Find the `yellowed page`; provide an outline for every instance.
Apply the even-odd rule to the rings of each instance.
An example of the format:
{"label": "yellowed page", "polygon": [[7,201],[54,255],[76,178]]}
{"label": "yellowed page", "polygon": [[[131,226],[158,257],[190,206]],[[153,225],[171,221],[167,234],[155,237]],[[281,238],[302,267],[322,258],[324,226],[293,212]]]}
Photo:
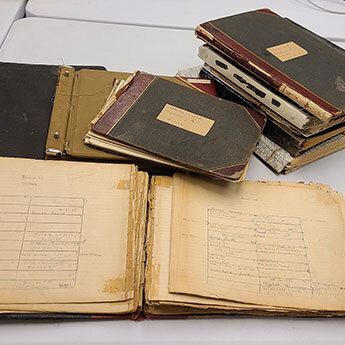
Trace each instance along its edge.
{"label": "yellowed page", "polygon": [[[148,304],[155,304],[162,307],[167,306],[177,306],[182,307],[186,306],[201,309],[214,309],[208,312],[213,313],[217,309],[230,312],[260,310],[264,309],[276,312],[286,312],[286,309],[275,307],[268,308],[267,306],[249,304],[233,302],[226,300],[217,299],[179,293],[169,293],[169,266],[170,256],[171,222],[172,200],[172,189],[173,178],[166,176],[154,176],[151,181],[150,192],[150,210],[147,235],[146,285],[145,287],[146,295],[145,297]],[[195,309],[194,314],[199,312]]]}
{"label": "yellowed page", "polygon": [[129,313],[134,311],[134,300],[129,300],[127,301],[112,302],[92,303],[74,303],[66,304],[62,303],[54,304],[6,304],[0,305],[0,313],[9,312],[15,313],[20,312],[29,312],[52,313],[60,313],[93,314],[118,314]]}
{"label": "yellowed page", "polygon": [[345,232],[342,212],[343,200],[339,195],[324,186],[283,183],[244,182],[238,185],[212,182],[203,179],[174,174],[172,230],[169,291],[175,293],[183,293],[242,302],[289,308],[298,308],[328,310],[345,310],[345,305],[345,244]]}
{"label": "yellowed page", "polygon": [[146,300],[150,303],[154,302],[162,304],[167,301],[170,305],[187,304],[202,308],[202,304],[211,307],[225,307],[234,309],[241,308],[248,308],[252,309],[253,306],[245,305],[245,304],[195,296],[175,293],[169,293],[168,287],[169,283],[169,270],[171,226],[172,194],[172,186],[173,178],[168,176],[153,176],[150,189],[151,197],[151,211],[148,230],[147,244],[146,281]]}
{"label": "yellowed page", "polygon": [[0,158],[0,303],[58,303],[119,301],[131,298],[133,286],[126,289],[127,242],[130,183],[135,166],[125,165],[46,161],[39,161],[24,159]]}

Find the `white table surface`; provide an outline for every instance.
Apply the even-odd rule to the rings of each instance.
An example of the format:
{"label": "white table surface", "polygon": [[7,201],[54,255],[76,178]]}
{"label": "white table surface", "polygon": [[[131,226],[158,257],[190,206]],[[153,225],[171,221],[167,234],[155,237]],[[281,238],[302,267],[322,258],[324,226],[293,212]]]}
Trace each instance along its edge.
{"label": "white table surface", "polygon": [[[0,323],[0,344],[70,344],[74,342],[86,344],[142,343],[153,344],[169,344],[193,342],[205,344],[226,343],[247,344],[255,342],[281,344],[333,344],[345,341],[345,318],[323,319],[258,318],[233,317],[226,319],[145,321],[141,322],[117,321],[26,323]],[[104,65],[108,68],[119,69],[130,71],[136,68],[143,68],[150,72],[173,74],[179,68],[191,66],[199,63],[196,50],[199,43],[189,31],[179,30],[159,29],[96,23],[90,23],[34,18],[17,20],[0,51],[0,61],[37,63],[96,64]],[[259,161],[253,157],[248,173],[248,179],[270,180],[312,181],[330,184],[334,188],[345,193],[345,149],[286,176],[277,176]]]}
{"label": "white table surface", "polygon": [[[196,0],[132,0],[128,1],[118,0],[29,0],[26,9],[27,16],[46,17],[53,18],[116,23],[165,27],[173,27],[189,29],[194,29],[196,25],[208,20],[251,10],[261,8],[269,8],[281,15],[291,19],[326,38],[345,38],[345,15],[324,12],[310,3],[306,0]],[[316,4],[334,11],[345,12],[345,2],[341,0],[311,0]]]}
{"label": "white table surface", "polygon": [[149,345],[174,344],[210,344],[214,345],[225,344],[249,345],[260,344],[278,345],[287,344],[300,345],[304,344],[315,345],[326,344],[324,345],[343,344],[345,337],[345,319],[289,319],[285,318],[275,319],[235,317],[224,319],[180,320],[148,320],[140,322],[126,321],[101,321],[87,322],[33,323],[29,324],[19,323],[10,323],[0,324],[0,344],[30,344],[34,345],[61,344],[67,345],[72,344],[136,344],[140,343]]}
{"label": "white table surface", "polygon": [[193,32],[184,30],[129,26],[122,25],[39,18],[24,18],[14,23],[0,50],[0,61],[31,63],[101,65],[108,69],[131,72],[139,69],[148,72],[159,74],[175,74],[180,66],[185,67],[200,64],[200,60],[197,56],[197,50],[201,42],[195,38]]}
{"label": "white table surface", "polygon": [[333,43],[334,43],[344,49],[345,49],[345,40],[343,41],[333,41]]}
{"label": "white table surface", "polygon": [[5,38],[13,22],[20,18],[24,17],[25,11],[26,0],[0,0],[0,46]]}

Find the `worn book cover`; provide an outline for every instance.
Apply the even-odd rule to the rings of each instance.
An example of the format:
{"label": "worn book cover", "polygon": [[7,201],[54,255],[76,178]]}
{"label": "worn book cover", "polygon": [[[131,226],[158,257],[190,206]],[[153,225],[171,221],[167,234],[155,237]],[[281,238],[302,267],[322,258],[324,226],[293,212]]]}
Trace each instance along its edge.
{"label": "worn book cover", "polygon": [[248,161],[256,144],[265,122],[265,117],[256,111],[174,83],[146,73],[137,73],[128,84],[126,88],[118,98],[91,126],[91,130],[111,144],[115,144],[120,148],[131,151],[130,155],[142,156],[146,159],[158,160],[163,164],[169,164],[175,167],[209,175],[223,179],[237,181],[243,177]]}
{"label": "worn book cover", "polygon": [[[45,156],[45,146],[55,94],[55,90],[60,70],[60,66],[46,65],[38,65],[7,63],[0,63],[0,144],[0,156],[5,156],[43,159]],[[102,67],[89,67],[94,68],[105,69]]]}
{"label": "worn book cover", "polygon": [[212,20],[199,25],[196,30],[197,36],[212,46],[225,54],[228,58],[237,63],[239,67],[245,69],[262,82],[303,108],[321,121],[328,123],[345,114],[345,73],[344,69],[345,59],[345,51],[341,48],[324,39],[286,18],[281,17],[268,9],[262,9],[228,17]]}
{"label": "worn book cover", "polygon": [[1,124],[0,129],[0,156],[8,156],[34,158],[44,158],[44,148],[48,130],[49,123],[59,66],[18,64],[10,63],[0,63],[0,120]]}
{"label": "worn book cover", "polygon": [[94,149],[84,144],[83,139],[88,129],[89,123],[99,111],[103,105],[116,80],[128,77],[128,73],[82,69],[78,71],[71,67],[65,66],[61,68],[56,86],[55,96],[46,144],[46,153],[47,157],[63,158],[96,159],[114,159],[123,160],[123,157],[116,156],[99,150]]}

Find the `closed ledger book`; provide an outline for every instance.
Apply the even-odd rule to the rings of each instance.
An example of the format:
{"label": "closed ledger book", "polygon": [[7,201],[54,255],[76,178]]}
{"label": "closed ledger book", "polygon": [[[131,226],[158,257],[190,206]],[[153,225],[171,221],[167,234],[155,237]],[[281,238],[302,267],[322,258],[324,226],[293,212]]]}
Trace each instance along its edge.
{"label": "closed ledger book", "polygon": [[[282,17],[267,9],[262,9],[210,21],[197,26],[196,35],[218,50],[242,68],[271,88],[291,101],[322,122],[330,124],[345,115],[345,109],[344,85],[345,79],[344,69],[345,51],[339,47],[311,32],[290,20]],[[309,121],[306,117],[304,126],[308,126]]]}
{"label": "closed ledger book", "polygon": [[258,140],[265,122],[265,117],[257,111],[204,93],[149,74],[137,72],[120,85],[109,97],[103,108],[90,126],[90,130],[86,136],[85,142],[93,146],[113,152],[171,167],[208,175],[225,180],[236,181],[242,180],[250,157]]}
{"label": "closed ledger book", "polygon": [[[28,158],[36,158],[43,159],[45,156],[45,147],[53,104],[54,100],[56,85],[62,67],[50,65],[18,64],[14,63],[0,63],[0,156],[4,156]],[[105,69],[102,67],[84,67],[82,68]],[[74,67],[69,69],[74,71]]]}
{"label": "closed ledger book", "polygon": [[149,184],[148,174],[138,171],[134,165],[6,158],[0,158],[0,315],[4,318],[119,318],[213,316],[236,314],[261,315],[340,316],[345,314],[344,197],[325,185],[313,184],[270,182],[244,182],[237,184],[190,176],[178,173],[173,176],[153,176]]}
{"label": "closed ledger book", "polygon": [[[89,128],[89,124],[99,112],[103,106],[110,92],[120,81],[128,78],[132,74],[125,72],[104,71],[87,69],[82,69],[78,71],[68,66],[62,66],[60,71],[55,93],[54,103],[50,120],[49,130],[46,143],[46,152],[47,158],[56,158],[94,160],[101,160],[128,161],[128,157],[109,153],[84,144],[84,138]],[[186,78],[185,80],[177,77],[168,77],[162,77],[179,84],[188,86],[190,84],[198,88],[203,88],[210,87],[210,80],[198,78]]]}

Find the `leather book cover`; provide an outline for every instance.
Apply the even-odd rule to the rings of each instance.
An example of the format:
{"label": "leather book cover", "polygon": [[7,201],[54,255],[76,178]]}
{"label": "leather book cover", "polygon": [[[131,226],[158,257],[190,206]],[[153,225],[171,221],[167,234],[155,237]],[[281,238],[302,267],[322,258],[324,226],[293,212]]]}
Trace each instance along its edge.
{"label": "leather book cover", "polygon": [[[0,144],[0,156],[28,158],[44,159],[45,155],[45,146],[53,104],[55,92],[59,71],[59,67],[51,65],[39,65],[8,63],[0,63]],[[103,69],[103,67],[92,67]]]}
{"label": "leather book cover", "polygon": [[259,79],[319,119],[327,123],[345,114],[345,51],[339,47],[302,27],[288,19],[282,17],[267,9],[262,9],[206,22],[198,26],[196,30],[197,36],[215,48],[221,51],[230,59]]}
{"label": "leather book cover", "polygon": [[110,140],[166,160],[192,171],[206,174],[226,180],[237,181],[242,178],[247,164],[261,133],[263,127],[265,123],[265,117],[256,111],[225,100],[196,91],[149,74],[138,73],[133,79],[126,91],[121,94],[117,100],[92,127],[93,131],[106,137]]}

